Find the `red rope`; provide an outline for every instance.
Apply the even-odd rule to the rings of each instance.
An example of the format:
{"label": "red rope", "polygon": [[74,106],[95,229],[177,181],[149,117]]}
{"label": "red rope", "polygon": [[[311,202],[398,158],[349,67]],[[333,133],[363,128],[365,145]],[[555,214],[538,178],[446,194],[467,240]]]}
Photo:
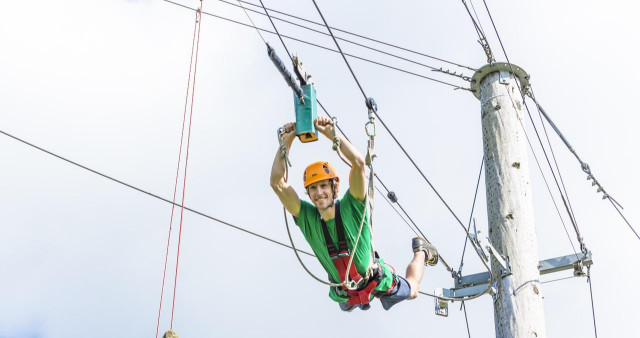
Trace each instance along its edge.
{"label": "red rope", "polygon": [[194,23],[194,29],[192,43],[192,49],[190,59],[187,90],[185,97],[185,102],[183,116],[181,135],[178,160],[175,179],[170,222],[165,258],[162,283],[160,302],[159,306],[157,323],[156,334],[156,338],[158,338],[163,300],[163,296],[165,284],[168,258],[174,212],[180,166],[184,134],[184,128],[185,124],[189,92],[191,80],[191,73],[193,62],[193,54],[195,45],[196,31],[199,20],[198,14],[196,11],[196,19]]}
{"label": "red rope", "polygon": [[201,24],[202,0],[200,0],[201,4],[198,13],[200,14],[198,22],[198,30],[196,48],[195,57],[194,70],[190,112],[188,133],[187,136],[187,141],[183,185],[180,220],[179,235],[177,251],[175,276],[174,283],[174,287],[172,307],[171,322],[170,328],[173,329],[173,325],[177,284],[180,250],[181,238],[183,221],[185,196],[188,164],[191,131],[193,110],[196,79],[199,49],[200,33]]}

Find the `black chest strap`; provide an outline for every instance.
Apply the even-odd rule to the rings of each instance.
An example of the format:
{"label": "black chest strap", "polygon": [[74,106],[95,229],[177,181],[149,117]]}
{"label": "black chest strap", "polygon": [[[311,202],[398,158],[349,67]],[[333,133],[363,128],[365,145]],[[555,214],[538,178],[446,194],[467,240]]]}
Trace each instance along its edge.
{"label": "black chest strap", "polygon": [[323,233],[329,256],[333,259],[340,256],[349,255],[349,251],[346,240],[345,236],[344,227],[341,216],[340,211],[340,202],[336,200],[335,207],[335,221],[338,240],[338,244],[336,248],[336,246],[331,238],[329,233],[328,228],[324,219],[320,218]]}

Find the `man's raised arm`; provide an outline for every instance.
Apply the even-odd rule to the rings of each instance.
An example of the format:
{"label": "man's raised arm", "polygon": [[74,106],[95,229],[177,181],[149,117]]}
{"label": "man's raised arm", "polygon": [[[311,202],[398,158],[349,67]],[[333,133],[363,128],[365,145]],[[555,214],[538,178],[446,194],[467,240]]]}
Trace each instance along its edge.
{"label": "man's raised arm", "polygon": [[[282,157],[280,148],[278,148],[272,167],[270,179],[270,185],[286,209],[295,217],[299,216],[301,202],[297,194],[293,188],[285,181],[286,163],[285,159]],[[296,135],[295,131],[295,123],[288,123],[283,127],[284,133],[282,136],[287,154],[288,154]]]}

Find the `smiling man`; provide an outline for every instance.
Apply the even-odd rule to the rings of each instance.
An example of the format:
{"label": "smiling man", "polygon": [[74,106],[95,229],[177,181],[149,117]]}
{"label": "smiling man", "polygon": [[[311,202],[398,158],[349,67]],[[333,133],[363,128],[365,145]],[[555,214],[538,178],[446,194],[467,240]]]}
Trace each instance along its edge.
{"label": "smiling man", "polygon": [[[303,177],[304,187],[312,203],[301,201],[297,193],[285,180],[286,163],[278,149],[272,168],[270,184],[284,206],[293,216],[296,222],[320,263],[327,272],[332,283],[342,283],[346,279],[352,282],[349,287],[343,286],[331,287],[329,295],[346,312],[358,307],[364,310],[370,308],[370,301],[375,297],[380,298],[383,308],[387,310],[400,301],[417,297],[425,266],[438,264],[438,254],[436,248],[424,239],[417,237],[412,240],[413,257],[407,268],[405,277],[396,274],[394,269],[372,251],[369,218],[365,205],[366,185],[365,162],[363,156],[343,136],[338,136],[340,150],[351,164],[349,176],[349,186],[343,196],[339,198],[340,179],[332,165],[325,161],[314,162],[305,169]],[[315,122],[316,129],[330,140],[334,140],[336,132],[331,120],[325,117],[319,117]],[[288,154],[296,135],[295,122],[284,125],[283,141]],[[360,232],[360,238],[355,249],[354,246]],[[348,264],[351,255],[353,255],[352,265]]]}

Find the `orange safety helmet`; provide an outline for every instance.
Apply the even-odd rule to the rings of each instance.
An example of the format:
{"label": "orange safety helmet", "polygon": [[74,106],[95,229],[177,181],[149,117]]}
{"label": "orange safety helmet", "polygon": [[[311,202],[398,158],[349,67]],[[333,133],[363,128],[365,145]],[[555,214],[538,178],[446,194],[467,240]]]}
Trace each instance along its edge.
{"label": "orange safety helmet", "polygon": [[308,186],[317,182],[329,179],[334,179],[339,183],[339,178],[333,166],[329,162],[323,161],[319,161],[308,165],[304,172],[303,180],[304,182],[304,187],[307,188]]}

